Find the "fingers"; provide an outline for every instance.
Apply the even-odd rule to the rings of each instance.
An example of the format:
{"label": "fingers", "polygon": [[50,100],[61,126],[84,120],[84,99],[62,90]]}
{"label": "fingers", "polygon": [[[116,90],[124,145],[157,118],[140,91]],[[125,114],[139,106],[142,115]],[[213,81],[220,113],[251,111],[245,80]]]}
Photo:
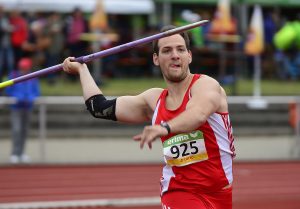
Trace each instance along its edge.
{"label": "fingers", "polygon": [[70,62],[74,59],[76,58],[73,57],[69,57],[65,59],[63,63],[63,70],[67,73],[71,73],[71,67]]}
{"label": "fingers", "polygon": [[149,149],[152,149],[152,142],[148,142],[147,144],[148,144]]}
{"label": "fingers", "polygon": [[140,149],[143,149],[145,142],[146,139],[145,138],[143,135],[144,134],[140,134],[133,137],[133,138],[135,141],[139,141],[140,143]]}
{"label": "fingers", "polygon": [[79,73],[79,69],[83,66],[80,65],[83,65],[75,61],[75,57],[69,57],[65,59],[63,63],[63,69],[66,73],[73,74],[77,74]]}
{"label": "fingers", "polygon": [[135,136],[132,138],[136,141],[140,141],[141,139],[142,134],[140,134]]}
{"label": "fingers", "polygon": [[143,149],[144,145],[147,144],[150,150],[151,148],[152,150],[152,145],[153,141],[155,141],[157,137],[161,136],[161,127],[159,126],[146,126],[141,134],[134,136],[133,139],[140,142],[140,148]]}
{"label": "fingers", "polygon": [[145,137],[143,137],[143,134],[140,134],[135,136],[132,138],[136,141],[140,141],[140,148],[143,149],[145,142]]}
{"label": "fingers", "polygon": [[74,62],[75,61],[75,57],[69,57],[69,61]]}
{"label": "fingers", "polygon": [[[147,140],[148,139],[144,136],[143,132],[142,134],[137,135],[132,138],[136,141],[139,141],[140,143],[140,149],[143,149],[144,145]],[[148,144],[149,147],[149,142],[147,142]],[[151,144],[149,148],[151,147],[152,148]]]}

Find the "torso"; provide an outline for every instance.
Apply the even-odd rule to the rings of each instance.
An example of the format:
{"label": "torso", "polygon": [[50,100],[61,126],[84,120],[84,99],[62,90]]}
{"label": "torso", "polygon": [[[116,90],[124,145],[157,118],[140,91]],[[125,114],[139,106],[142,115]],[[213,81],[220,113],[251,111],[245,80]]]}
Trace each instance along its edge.
{"label": "torso", "polygon": [[[164,168],[161,183],[161,187],[162,193],[172,190],[191,190],[197,192],[202,191],[216,191],[223,188],[232,182],[232,156],[234,155],[233,138],[228,112],[217,112],[211,115],[205,123],[197,128],[193,132],[174,135],[172,134],[161,138],[163,145],[164,153],[164,157],[166,164]],[[191,95],[190,92],[193,85],[202,75],[194,75],[190,85],[185,93],[181,104],[177,105],[175,109],[170,110],[166,104],[166,98],[168,94],[167,90],[162,91],[157,103],[152,120],[152,124],[158,124],[162,121],[168,121],[175,117],[185,110]],[[221,108],[227,110],[227,106]]]}

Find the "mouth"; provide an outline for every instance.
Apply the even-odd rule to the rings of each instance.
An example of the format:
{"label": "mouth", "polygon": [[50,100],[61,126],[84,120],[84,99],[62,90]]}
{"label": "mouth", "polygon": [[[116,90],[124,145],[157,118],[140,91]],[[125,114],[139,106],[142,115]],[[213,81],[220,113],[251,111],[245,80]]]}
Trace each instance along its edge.
{"label": "mouth", "polygon": [[170,67],[173,68],[180,68],[182,66],[179,64],[171,64]]}

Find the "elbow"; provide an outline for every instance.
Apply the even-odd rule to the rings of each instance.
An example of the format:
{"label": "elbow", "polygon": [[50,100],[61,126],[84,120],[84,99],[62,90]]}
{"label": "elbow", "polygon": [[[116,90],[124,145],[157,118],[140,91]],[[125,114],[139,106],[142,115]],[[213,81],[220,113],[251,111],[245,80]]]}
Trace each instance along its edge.
{"label": "elbow", "polygon": [[91,97],[85,102],[87,109],[93,117],[103,119],[112,120],[117,121],[115,112],[116,106],[116,99],[110,100],[106,100],[106,98],[102,95],[96,95]]}
{"label": "elbow", "polygon": [[96,113],[98,112],[92,111],[88,109],[88,111],[92,117],[93,116],[95,118],[99,118],[98,114]]}
{"label": "elbow", "polygon": [[207,121],[208,117],[208,115],[200,111],[199,110],[198,114],[194,114],[198,116],[196,117],[194,117],[196,121],[195,120],[195,125],[196,123],[198,127],[202,125]]}

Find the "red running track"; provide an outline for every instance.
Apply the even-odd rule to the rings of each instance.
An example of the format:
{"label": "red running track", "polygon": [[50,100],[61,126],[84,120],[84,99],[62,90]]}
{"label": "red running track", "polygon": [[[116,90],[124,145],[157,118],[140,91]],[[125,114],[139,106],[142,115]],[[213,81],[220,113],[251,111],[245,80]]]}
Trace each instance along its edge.
{"label": "red running track", "polygon": [[[56,166],[30,165],[28,166],[4,166],[0,167],[0,203],[7,203],[51,201],[82,200],[150,197],[159,197],[159,182],[162,165],[72,165]],[[233,209],[266,209],[270,208],[275,209],[300,209],[300,161],[298,162],[269,162],[249,163],[235,162],[234,167]],[[121,207],[123,209],[160,209],[160,206]],[[97,207],[102,209],[106,207]]]}

